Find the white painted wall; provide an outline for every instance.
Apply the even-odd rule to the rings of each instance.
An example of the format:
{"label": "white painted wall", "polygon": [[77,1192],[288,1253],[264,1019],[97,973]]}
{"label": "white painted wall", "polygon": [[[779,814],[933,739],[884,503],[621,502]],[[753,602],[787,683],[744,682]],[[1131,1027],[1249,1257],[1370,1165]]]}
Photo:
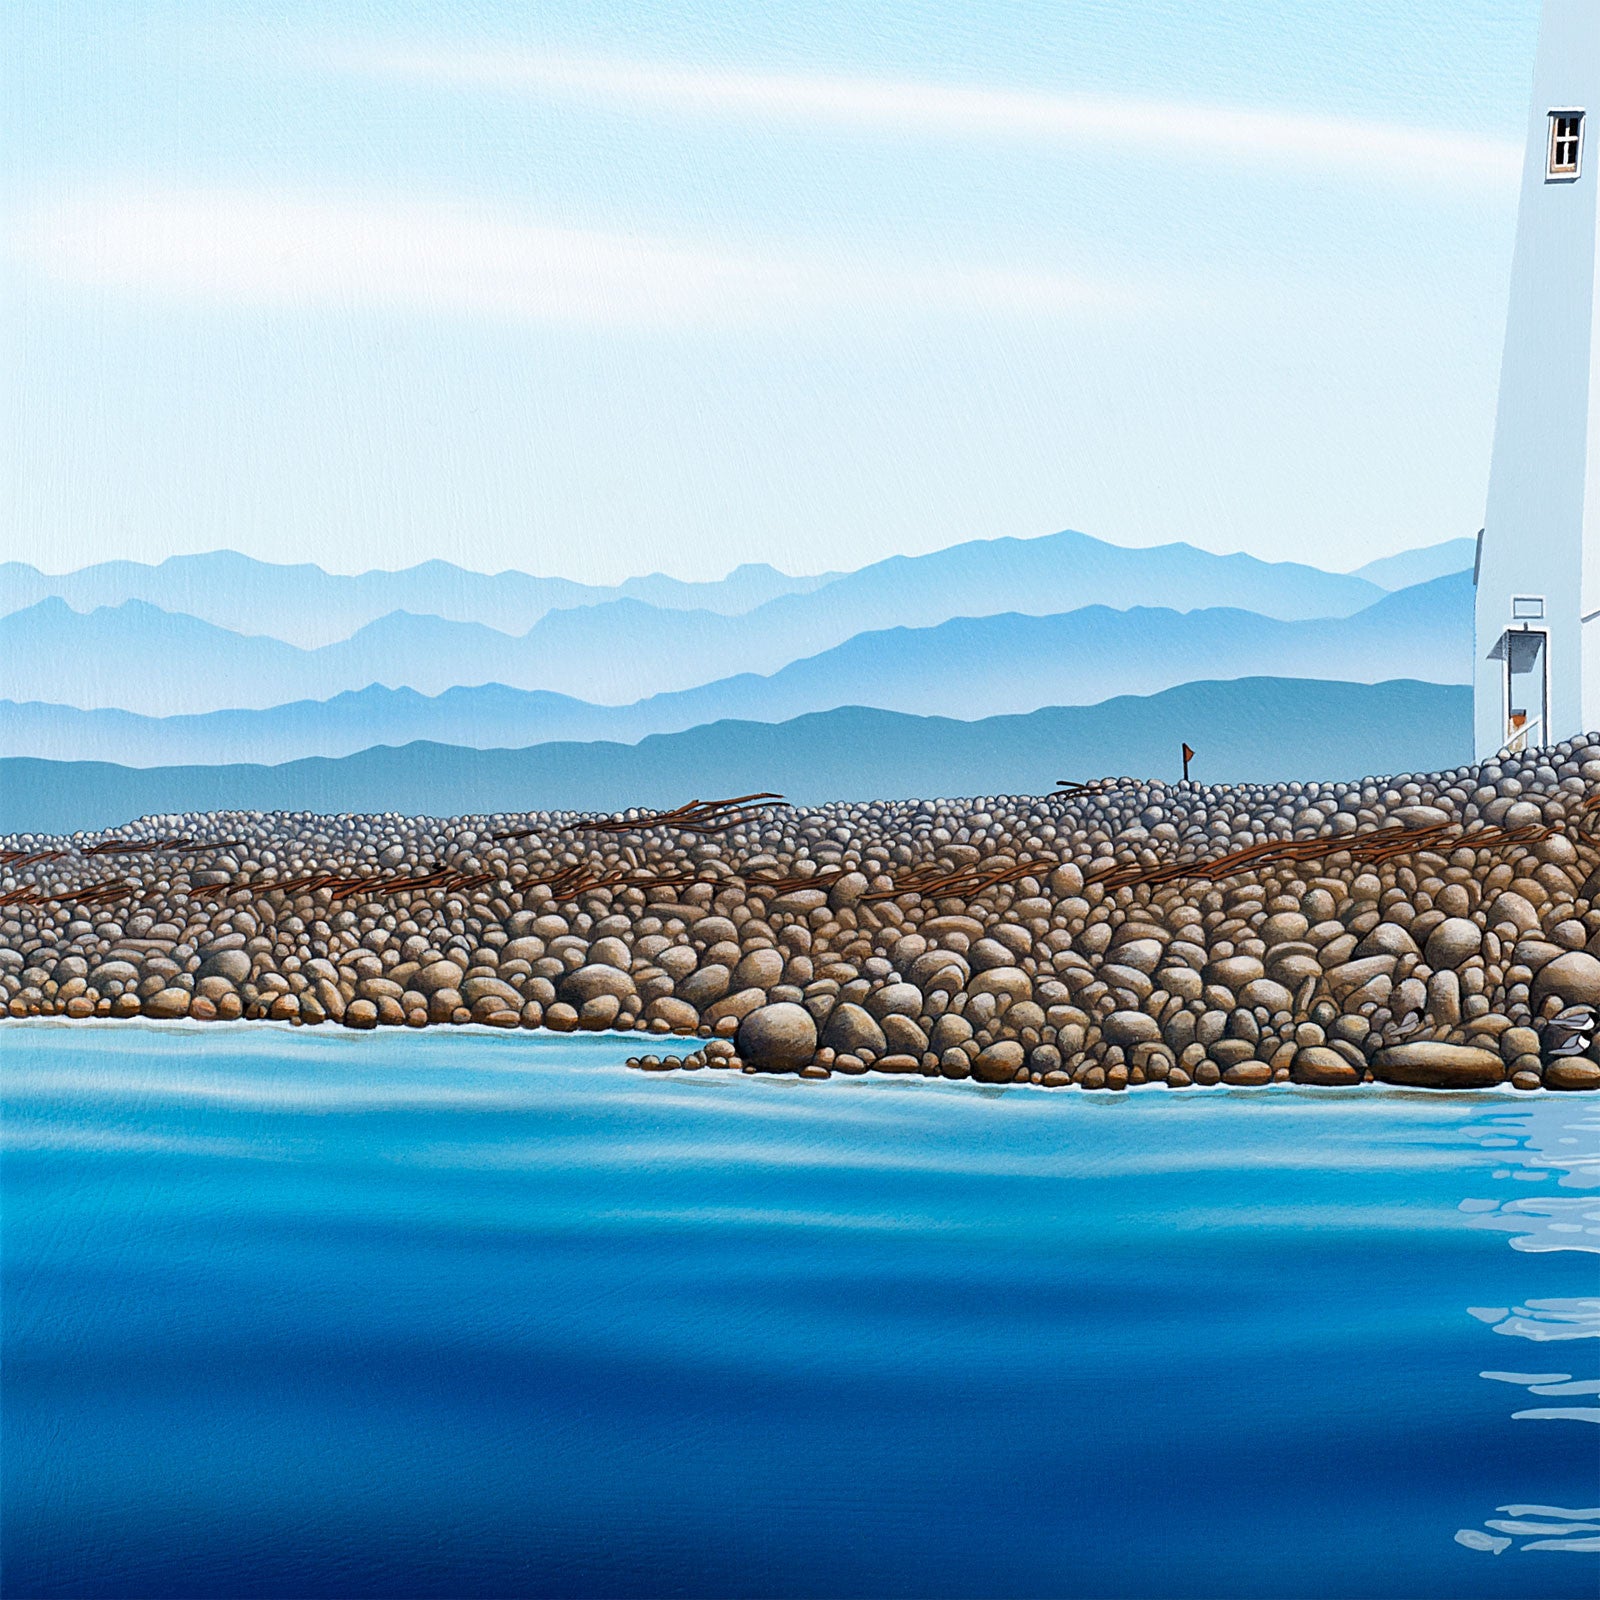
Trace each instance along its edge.
{"label": "white painted wall", "polygon": [[[1490,755],[1504,743],[1502,663],[1489,657],[1511,619],[1512,595],[1543,595],[1550,640],[1550,726],[1534,737],[1541,744],[1600,727],[1600,618],[1584,627],[1581,617],[1600,608],[1600,375],[1593,358],[1596,270],[1597,183],[1600,163],[1600,0],[1545,0],[1533,89],[1476,606],[1475,742],[1479,756]],[[1576,180],[1547,180],[1548,113],[1555,108],[1582,108],[1587,114],[1581,174]]]}

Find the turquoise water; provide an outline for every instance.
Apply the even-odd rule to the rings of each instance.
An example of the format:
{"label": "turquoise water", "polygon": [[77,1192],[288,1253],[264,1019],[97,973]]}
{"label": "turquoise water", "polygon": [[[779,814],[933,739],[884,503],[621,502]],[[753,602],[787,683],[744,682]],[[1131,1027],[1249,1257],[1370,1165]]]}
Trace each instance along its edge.
{"label": "turquoise water", "polygon": [[4,1555],[7,1596],[1593,1596],[1599,1576],[1600,1102],[1579,1097],[1296,1090],[1088,1095],[905,1079],[809,1081],[625,1071],[626,1040],[490,1034],[12,1024],[3,1027]]}

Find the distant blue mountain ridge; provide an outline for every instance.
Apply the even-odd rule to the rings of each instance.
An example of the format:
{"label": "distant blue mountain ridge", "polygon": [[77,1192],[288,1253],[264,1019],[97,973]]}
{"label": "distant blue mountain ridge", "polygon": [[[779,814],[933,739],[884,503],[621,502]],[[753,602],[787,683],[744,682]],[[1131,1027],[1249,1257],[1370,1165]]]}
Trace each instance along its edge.
{"label": "distant blue mountain ridge", "polygon": [[690,582],[656,574],[605,587],[511,571],[490,575],[437,560],[400,570],[347,575],[329,573],[314,565],[267,563],[228,550],[171,558],[155,565],[115,560],[57,576],[21,562],[0,563],[0,616],[57,597],[81,613],[138,599],[166,611],[183,613],[235,631],[264,634],[308,648],[335,642],[396,611],[482,624],[506,632],[523,633],[548,612],[632,599],[659,610],[696,610],[719,614],[742,613],[782,594],[811,592],[831,582],[838,574],[792,577],[760,562],[741,566],[720,581]]}
{"label": "distant blue mountain ridge", "polygon": [[0,702],[0,755],[116,762],[136,766],[254,761],[279,762],[428,740],[475,748],[518,747],[556,740],[636,740],[729,719],[775,723],[848,705],[968,719],[1027,713],[1045,706],[1086,705],[1122,694],[1152,695],[1192,680],[1258,676],[1362,682],[1398,678],[1461,684],[1471,676],[1471,575],[1459,573],[1392,594],[1350,617],[1286,622],[1231,608],[1190,611],[1094,606],[1059,615],[958,618],[928,628],[870,631],[767,675],[745,674],[615,707],[499,683],[449,689],[436,696],[374,685],[321,700],[159,719],[113,710],[81,711],[55,704]]}
{"label": "distant blue mountain ridge", "polygon": [[1462,537],[1372,561],[1357,569],[1351,574],[1395,591],[1456,572],[1470,572],[1474,565],[1476,550],[1476,538]]}
{"label": "distant blue mountain ridge", "polygon": [[1147,698],[1123,696],[1099,704],[968,722],[849,706],[780,723],[724,721],[627,745],[604,741],[547,743],[524,749],[472,750],[433,742],[367,750],[338,760],[313,759],[278,765],[133,768],[100,763],[0,759],[0,833],[60,833],[105,828],[143,815],[209,811],[399,812],[443,816],[550,809],[606,811],[758,790],[777,790],[799,804],[831,800],[1049,792],[1058,779],[1121,775],[1177,778],[1180,741],[1196,747],[1195,777],[1208,782],[1259,782],[1434,770],[1464,763],[1471,749],[1469,688],[1404,681],[1370,685],[1266,678],[1190,683]]}
{"label": "distant blue mountain ridge", "polygon": [[[1295,563],[1267,563],[1243,555],[1219,556],[1181,544],[1128,550],[1071,531],[1039,539],[979,541],[918,557],[897,557],[833,579],[814,592],[781,594],[737,615],[697,610],[667,612],[631,597],[548,612],[521,635],[428,614],[391,612],[341,640],[309,651],[265,634],[231,629],[137,599],[79,614],[60,598],[46,598],[0,619],[0,698],[165,716],[320,700],[376,684],[434,695],[458,686],[495,683],[615,706],[744,674],[768,676],[865,633],[936,627],[957,618],[1063,615],[1090,607],[1145,607],[1183,612],[1223,607],[1283,621],[1346,617],[1384,598],[1382,586]],[[272,607],[242,600],[234,619],[241,630],[266,627]]]}
{"label": "distant blue mountain ridge", "polygon": [[[739,615],[782,595],[813,593],[845,575],[833,572],[793,577],[761,562],[742,565],[720,581],[691,582],[654,574],[607,586],[508,571],[488,575],[437,559],[403,569],[347,575],[330,573],[315,565],[264,562],[228,550],[174,557],[156,564],[109,561],[63,574],[48,574],[25,562],[0,562],[0,615],[22,610],[47,598],[59,598],[81,613],[135,599],[240,632],[262,633],[308,649],[334,642],[393,612],[436,616],[522,635],[548,612],[633,599],[657,609]],[[1391,591],[1471,566],[1472,540],[1459,539],[1371,562],[1350,576]],[[1081,602],[1130,603],[1150,597],[1093,594]],[[999,541],[975,541],[980,549]]]}

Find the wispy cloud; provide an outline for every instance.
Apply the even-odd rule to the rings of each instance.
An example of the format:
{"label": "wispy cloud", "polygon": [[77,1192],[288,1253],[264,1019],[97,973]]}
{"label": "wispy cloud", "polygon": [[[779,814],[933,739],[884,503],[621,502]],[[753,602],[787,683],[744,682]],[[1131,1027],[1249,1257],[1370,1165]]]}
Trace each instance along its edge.
{"label": "wispy cloud", "polygon": [[739,71],[661,63],[582,58],[514,49],[470,50],[338,45],[318,49],[317,63],[337,70],[436,85],[556,93],[634,107],[759,120],[912,129],[942,137],[993,136],[1115,146],[1145,156],[1345,169],[1404,183],[1451,186],[1510,182],[1518,171],[1520,152],[1515,144],[1457,131],[1307,111],[1180,102],[1114,95],[1059,93],[848,76]]}
{"label": "wispy cloud", "polygon": [[658,326],[779,320],[830,313],[1056,315],[1150,305],[1150,289],[1045,270],[711,247],[657,238],[544,225],[512,210],[438,201],[395,203],[234,190],[120,188],[71,192],[25,211],[12,233],[14,253],[24,266],[52,281],[210,302],[294,309],[383,309],[485,317],[521,323]]}

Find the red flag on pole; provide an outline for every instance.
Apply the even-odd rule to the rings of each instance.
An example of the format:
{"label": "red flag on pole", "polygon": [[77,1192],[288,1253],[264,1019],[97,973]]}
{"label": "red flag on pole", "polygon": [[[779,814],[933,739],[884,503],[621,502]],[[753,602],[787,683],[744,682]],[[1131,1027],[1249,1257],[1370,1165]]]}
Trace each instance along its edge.
{"label": "red flag on pole", "polygon": [[1189,781],[1189,764],[1196,752],[1185,742],[1182,745],[1183,777],[1184,781]]}

